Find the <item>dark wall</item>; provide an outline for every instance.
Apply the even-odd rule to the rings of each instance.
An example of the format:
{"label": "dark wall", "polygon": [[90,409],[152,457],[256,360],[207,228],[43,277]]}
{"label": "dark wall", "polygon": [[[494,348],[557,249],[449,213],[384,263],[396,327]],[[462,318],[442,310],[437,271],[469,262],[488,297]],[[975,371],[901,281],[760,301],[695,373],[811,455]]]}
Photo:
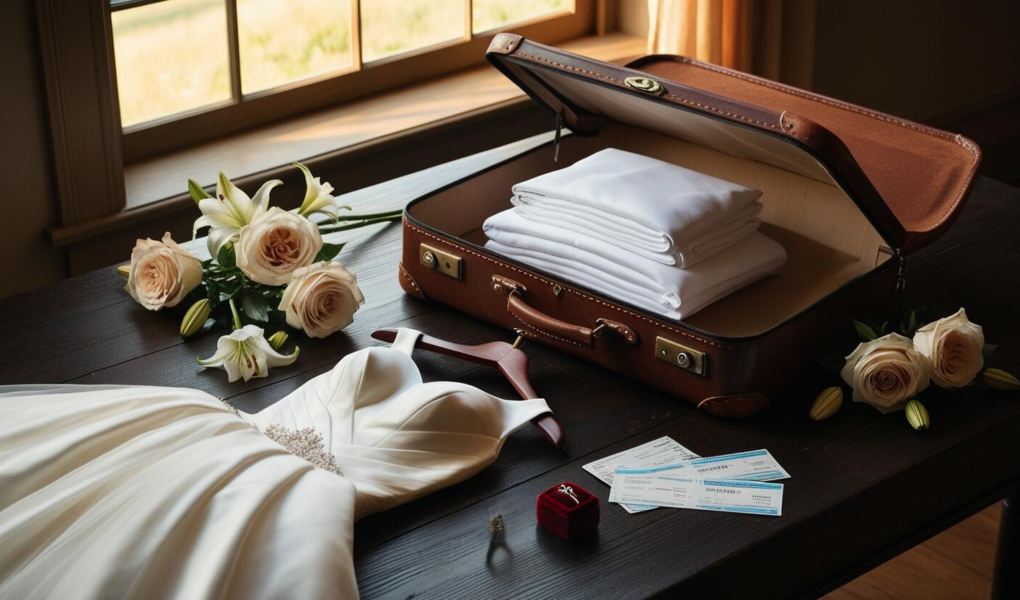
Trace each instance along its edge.
{"label": "dark wall", "polygon": [[1020,90],[1020,1],[981,1],[936,0],[896,2],[877,0],[857,0],[853,2],[817,2],[817,15],[814,87],[819,92],[916,120],[936,118],[1011,90]]}
{"label": "dark wall", "polygon": [[0,126],[0,274],[0,298],[60,280],[65,273],[62,253],[52,248],[43,236],[44,229],[55,222],[56,216],[48,141],[44,88],[40,63],[33,4],[32,0],[3,0],[0,4]]}

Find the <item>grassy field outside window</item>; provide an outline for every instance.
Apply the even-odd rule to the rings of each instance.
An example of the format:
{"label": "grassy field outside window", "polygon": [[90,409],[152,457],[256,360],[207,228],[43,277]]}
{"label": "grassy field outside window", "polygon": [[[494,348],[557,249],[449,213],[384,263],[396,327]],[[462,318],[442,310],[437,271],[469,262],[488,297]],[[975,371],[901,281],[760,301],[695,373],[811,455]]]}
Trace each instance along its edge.
{"label": "grassy field outside window", "polygon": [[[230,82],[225,0],[169,0],[112,13],[119,97],[122,123],[125,127],[230,100]],[[353,59],[350,0],[237,0],[242,93],[249,94],[321,75],[353,68]],[[462,0],[361,0],[362,60],[366,63],[463,37],[466,25]],[[569,0],[473,0],[472,29],[476,34],[540,16],[558,13],[570,7]]]}

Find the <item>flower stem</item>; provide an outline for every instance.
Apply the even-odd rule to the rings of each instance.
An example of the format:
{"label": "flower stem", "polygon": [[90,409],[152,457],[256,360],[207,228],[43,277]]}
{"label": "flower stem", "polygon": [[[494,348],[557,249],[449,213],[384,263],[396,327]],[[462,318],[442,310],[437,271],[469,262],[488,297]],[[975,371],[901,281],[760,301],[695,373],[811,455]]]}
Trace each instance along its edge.
{"label": "flower stem", "polygon": [[396,215],[402,215],[403,209],[395,209],[395,210],[376,213],[360,214],[348,214],[339,216],[334,220],[339,221],[349,221],[373,219],[380,217],[388,217]]}
{"label": "flower stem", "polygon": [[243,326],[233,297],[229,298],[229,303],[233,318],[235,329],[242,329]]}
{"label": "flower stem", "polygon": [[320,233],[332,233],[354,229],[377,223],[395,221],[400,220],[402,213],[393,213],[386,216],[380,216],[369,218],[356,222],[338,226],[326,227],[320,227]]}

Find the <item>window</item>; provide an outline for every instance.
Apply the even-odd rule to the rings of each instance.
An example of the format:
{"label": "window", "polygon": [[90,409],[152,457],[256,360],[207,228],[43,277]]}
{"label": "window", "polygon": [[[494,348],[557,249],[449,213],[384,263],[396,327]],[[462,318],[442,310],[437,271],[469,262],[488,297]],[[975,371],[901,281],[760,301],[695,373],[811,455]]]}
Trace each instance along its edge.
{"label": "window", "polygon": [[124,160],[133,161],[310,110],[383,91],[482,63],[486,46],[496,31],[509,29],[542,42],[554,43],[590,32],[593,27],[593,0],[109,0],[118,103],[123,133]]}
{"label": "window", "polygon": [[[644,0],[74,0],[34,0],[59,220],[48,232],[55,246],[67,246],[73,271],[97,257],[91,250],[112,248],[110,235],[134,236],[141,224],[161,228],[188,207],[188,196],[169,192],[148,177],[154,171],[172,177],[191,175],[196,162],[208,163],[206,151],[234,153],[236,172],[277,168],[280,146],[302,140],[259,137],[266,131],[285,131],[291,123],[306,128],[320,116],[343,115],[357,121],[355,134],[367,134],[378,124],[379,138],[358,137],[357,148],[338,143],[328,151],[330,131],[316,131],[318,146],[311,152],[289,152],[283,163],[296,157],[327,162],[361,161],[385,146],[408,151],[425,134],[458,129],[477,143],[491,130],[507,133],[497,114],[514,107],[488,81],[507,83],[484,65],[484,52],[497,31],[508,30],[544,44],[561,45],[572,42],[576,51],[600,53],[604,59],[617,60],[638,54],[645,42],[640,19],[616,15],[645,13]],[[128,208],[127,180],[135,182],[131,197],[138,198],[139,185],[157,192]],[[371,101],[381,95],[417,98],[399,105]],[[361,107],[383,106],[375,118],[356,119]],[[418,164],[426,167],[435,153],[422,147]],[[232,145],[241,133],[250,141],[242,148]],[[412,123],[405,131],[393,129],[405,121]],[[446,86],[447,75],[454,75],[455,86]],[[366,185],[380,174],[365,174]]]}

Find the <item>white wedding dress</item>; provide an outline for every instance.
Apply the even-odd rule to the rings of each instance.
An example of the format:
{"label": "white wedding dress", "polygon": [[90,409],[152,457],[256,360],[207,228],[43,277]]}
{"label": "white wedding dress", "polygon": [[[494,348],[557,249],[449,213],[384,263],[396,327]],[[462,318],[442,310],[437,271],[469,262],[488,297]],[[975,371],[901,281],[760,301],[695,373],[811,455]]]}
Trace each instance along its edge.
{"label": "white wedding dress", "polygon": [[354,521],[468,478],[494,462],[507,435],[549,409],[544,400],[503,401],[474,387],[453,382],[424,383],[410,355],[420,333],[402,328],[392,348],[376,347],[350,354],[332,369],[256,415],[238,414],[210,394],[190,389],[147,387],[37,386],[0,387],[0,598],[354,598],[358,595],[352,555]]}

